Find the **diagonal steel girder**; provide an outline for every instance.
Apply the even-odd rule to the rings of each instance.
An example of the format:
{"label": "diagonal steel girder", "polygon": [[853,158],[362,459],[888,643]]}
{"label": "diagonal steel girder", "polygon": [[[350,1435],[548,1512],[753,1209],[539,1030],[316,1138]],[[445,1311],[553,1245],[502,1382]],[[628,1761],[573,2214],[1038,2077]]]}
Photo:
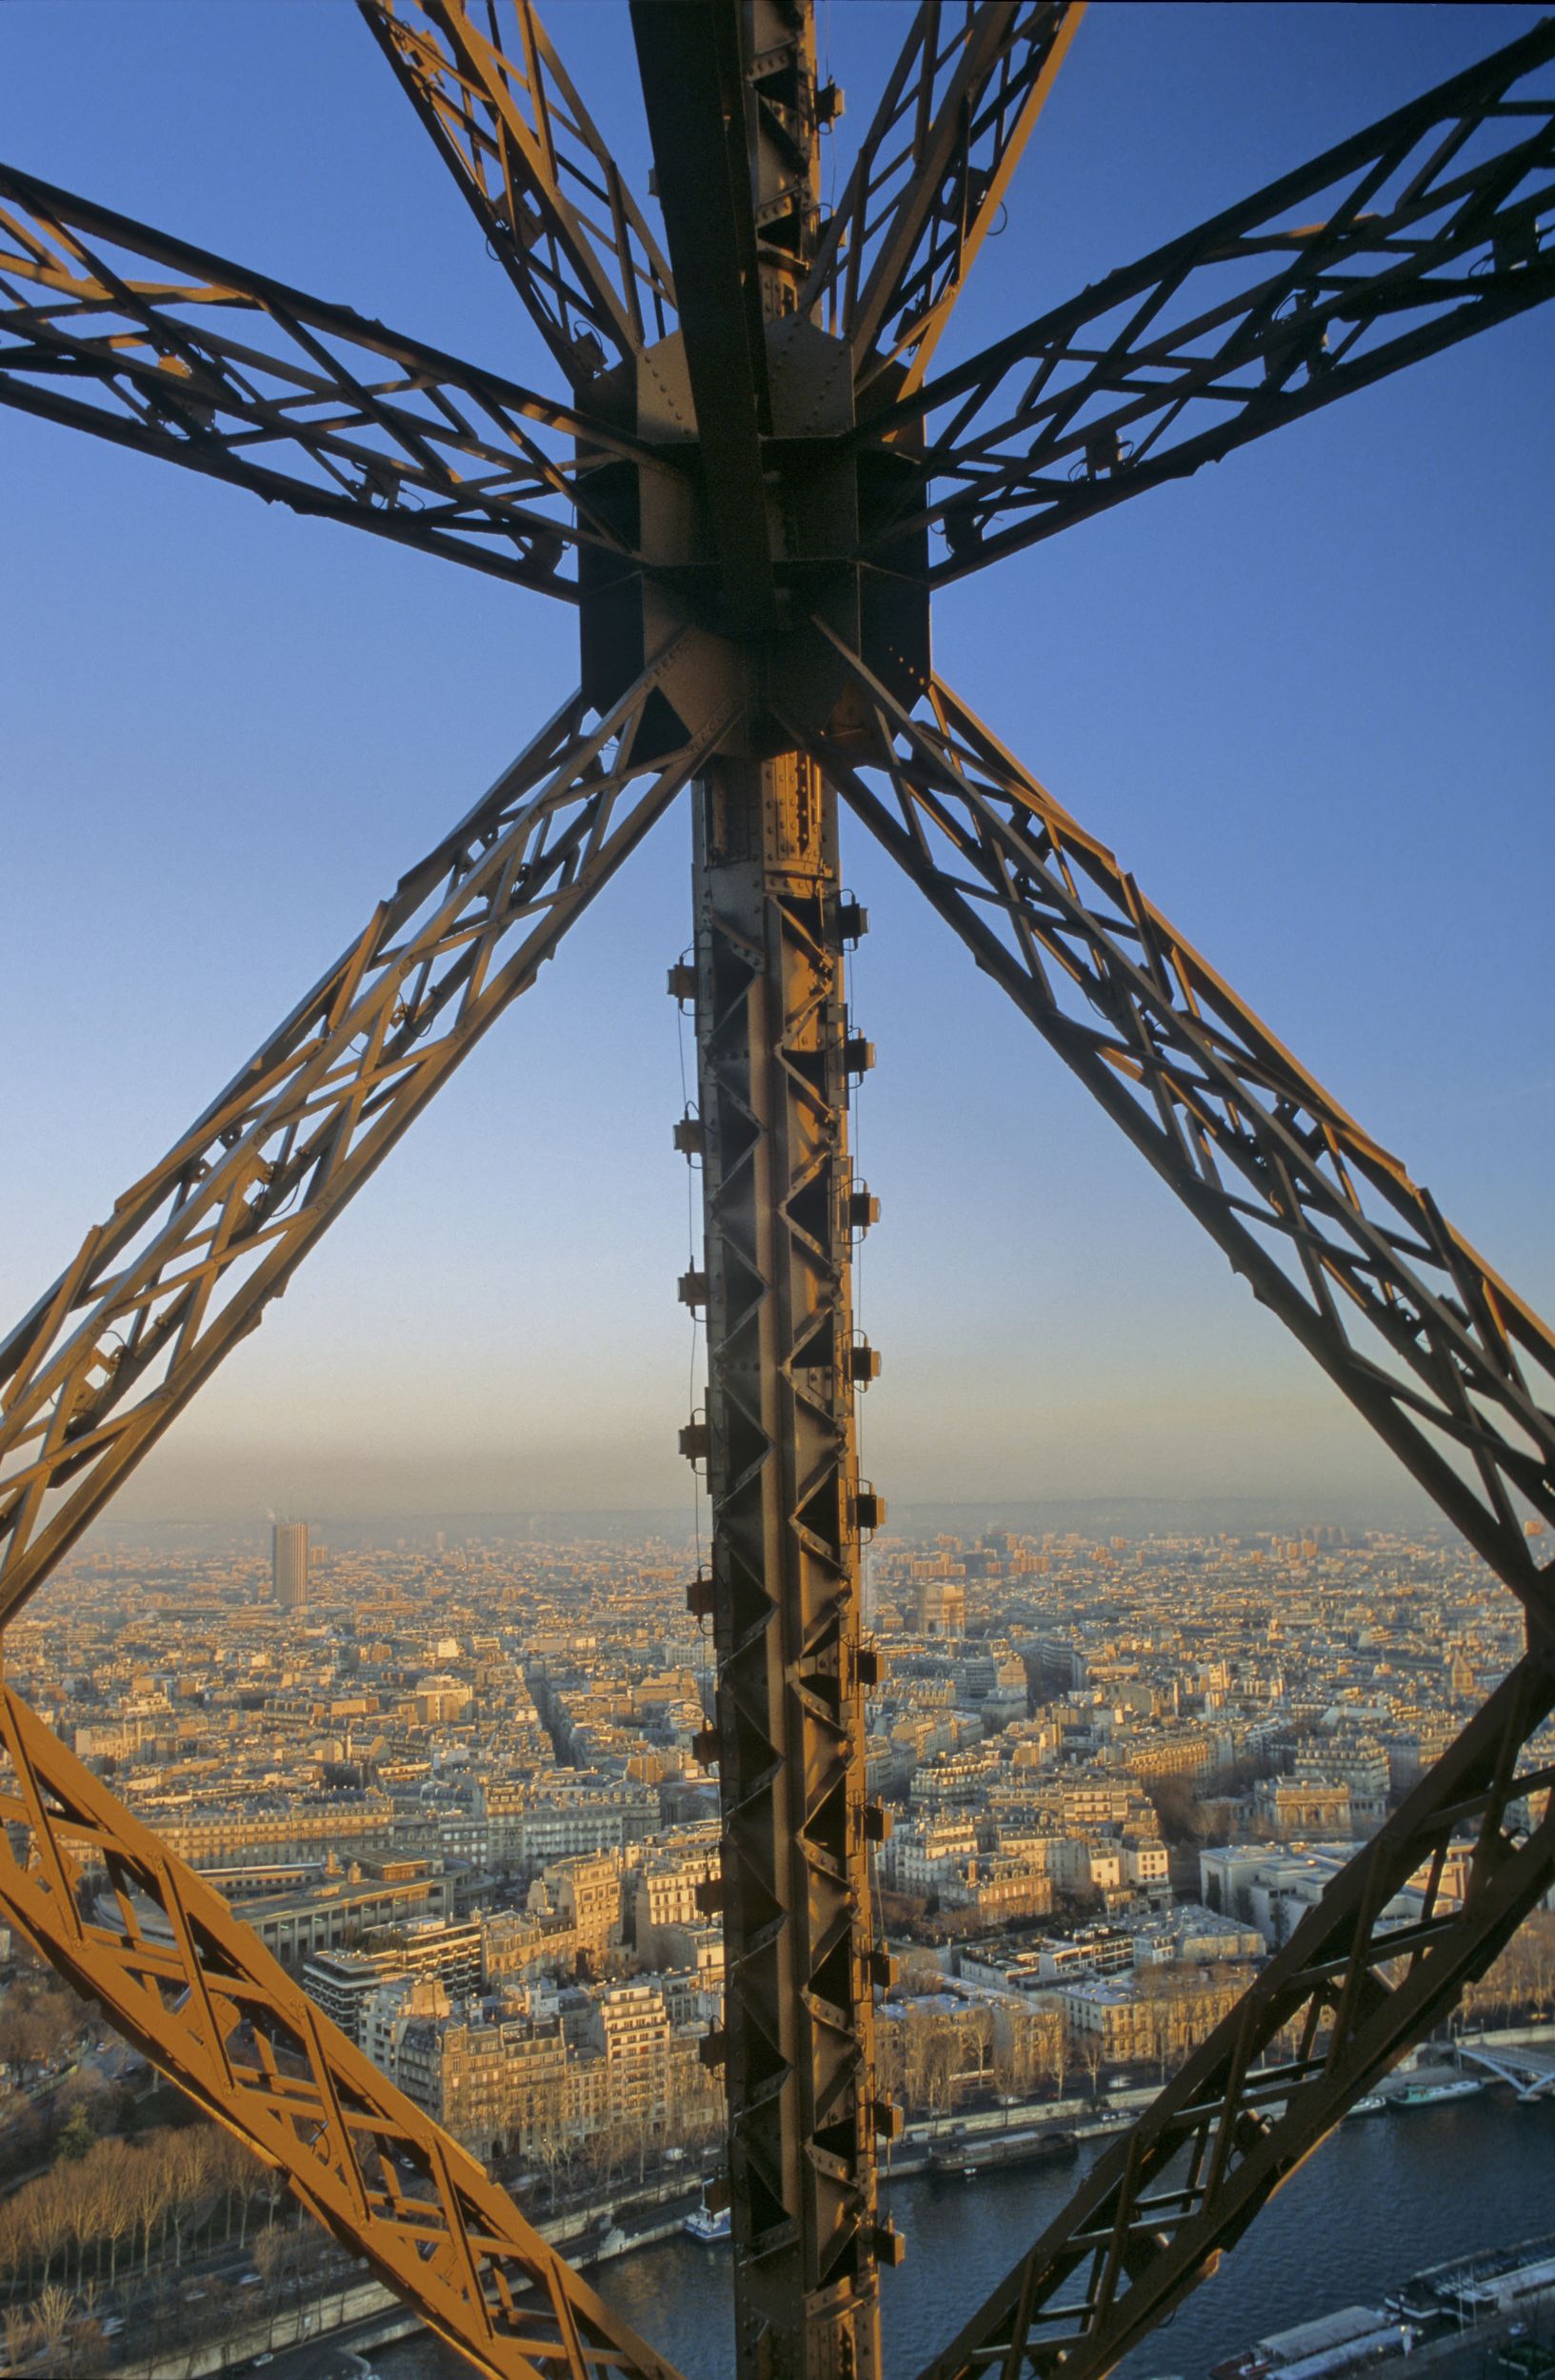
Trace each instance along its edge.
{"label": "diagonal steel girder", "polygon": [[905,397],[920,384],[984,240],[997,222],[1013,174],[1085,11],[1083,0],[983,0],[964,12],[938,0],[922,0],[801,293],[798,307],[849,341],[855,355],[855,390],[862,412],[867,391]]}
{"label": "diagonal steel girder", "polygon": [[[1469,1982],[1482,1975],[1555,1878],[1555,1772],[1547,1716],[1555,1703],[1555,1662],[1531,1653],[1513,1670],[1379,1834],[1358,1852],[1237,2004],[1129,2131],[1097,2161],[1067,2205],[921,2377],[927,2380],[1019,2380],[1027,2371],[1099,2380],[1198,2284],[1354,2102],[1435,2025]],[[1466,1830],[1473,1846],[1461,1892],[1445,1889],[1448,1843]],[[1545,1797],[1536,1824],[1527,1803]],[[1527,1749],[1543,1734],[1543,1755]]]}
{"label": "diagonal steel girder", "polygon": [[645,471],[667,467],[646,446],[591,411],[550,399],[10,168],[0,165],[0,402],[237,485],[302,513],[329,517],[552,595],[576,601],[576,582],[559,575],[567,548],[581,544],[620,554],[623,541],[578,486],[579,465],[618,454]]}
{"label": "diagonal steel girder", "polygon": [[1166,246],[1111,275],[873,416],[854,436],[860,449],[905,447],[919,463],[878,537],[934,525],[948,547],[927,575],[938,586],[1201,466],[1555,295],[1555,248],[1547,217],[1555,192],[1555,93],[1545,71],[1555,57],[1555,20],[1546,19],[1526,35]]}
{"label": "diagonal steel girder", "polygon": [[[1530,1650],[1378,1835],[1356,1854],[1195,2057],[1085,2182],[923,2380],[1017,2380],[1027,2370],[1098,2380],[1201,2280],[1345,2112],[1440,2020],[1555,1881],[1555,1573],[1535,1563],[1523,1518],[1555,1520],[1555,1336],[1446,1222],[1427,1194],[1316,1084],[1088,833],[936,682],[923,720],[893,702],[855,661],[848,733],[808,744],[847,801],[1230,1257],[1525,1606]],[[1445,1889],[1449,1848],[1467,1829],[1474,1842],[1462,1894]]]}
{"label": "diagonal steel girder", "polygon": [[853,664],[864,730],[846,741],[811,738],[811,747],[850,804],[1226,1254],[1528,1610],[1531,1627],[1555,1631],[1555,1592],[1524,1530],[1530,1517],[1555,1524],[1555,1334],[1445,1219],[1431,1197],[1299,1063],[1140,889],[1105,844],[1077,823],[939,681],[931,687],[927,719],[908,712]]}
{"label": "diagonal steel girder", "polygon": [[13,1616],[236,1343],[256,1326],[306,1255],[496,1018],[529,985],[567,930],[648,832],[730,723],[727,709],[712,709],[685,743],[666,755],[652,740],[654,695],[674,648],[668,649],[608,714],[588,724],[582,697],[571,698],[467,816],[372,911],[360,934],[199,1118],[88,1236],[72,1263],[0,1346],[0,1622]]}
{"label": "diagonal steel girder", "polygon": [[165,1850],[153,1834],[47,1731],[14,1692],[0,1682],[0,1907],[40,1954],[209,2114],[285,2177],[303,2205],[489,2380],[679,2380],[671,2367],[586,2285],[488,2173],[335,2028],[202,1876]]}
{"label": "diagonal steel girder", "polygon": [[510,47],[497,39],[497,12],[488,7],[485,30],[468,0],[357,0],[361,12],[465,195],[487,241],[569,380],[581,393],[600,371],[634,358],[668,329],[676,303],[669,270],[609,149],[566,73],[531,0],[512,0]]}

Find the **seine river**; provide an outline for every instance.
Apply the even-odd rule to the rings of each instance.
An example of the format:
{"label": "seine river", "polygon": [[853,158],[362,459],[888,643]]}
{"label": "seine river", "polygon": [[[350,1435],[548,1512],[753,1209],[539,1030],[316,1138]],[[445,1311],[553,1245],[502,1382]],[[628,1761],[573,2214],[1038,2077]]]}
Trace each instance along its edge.
{"label": "seine river", "polygon": [[[1149,2342],[1119,2369],[1132,2380],[1167,2373],[1201,2380],[1208,2366],[1262,2334],[1352,2303],[1371,2303],[1415,2270],[1451,2255],[1555,2229],[1555,2103],[1514,2104],[1500,2092],[1442,2108],[1351,2120],[1322,2146],[1209,2280]],[[889,2209],[907,2244],[907,2262],[882,2280],[886,2364],[892,2380],[912,2380],[929,2355],[950,2336],[1060,2205],[1084,2164],[984,2175],[967,2183],[915,2179],[890,2191]],[[730,2380],[728,2250],[674,2240],[599,2269],[595,2285],[691,2380]],[[381,2380],[463,2380],[469,2368],[433,2342],[406,2342],[372,2352]]]}

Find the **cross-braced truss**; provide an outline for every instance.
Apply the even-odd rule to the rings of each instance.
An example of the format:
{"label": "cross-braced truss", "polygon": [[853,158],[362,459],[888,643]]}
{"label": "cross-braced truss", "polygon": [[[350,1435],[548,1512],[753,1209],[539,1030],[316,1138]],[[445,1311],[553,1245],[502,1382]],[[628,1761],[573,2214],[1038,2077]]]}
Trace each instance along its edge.
{"label": "cross-braced truss", "polygon": [[[360,934],[0,1346],[0,1622],[15,1614],[286,1281],[332,1219],[689,780],[696,783],[697,962],[676,987],[696,1004],[707,1257],[682,1292],[708,1311],[708,1408],[685,1435],[714,1497],[713,1565],[690,1596],[714,1619],[728,1987],[727,2068],[741,2380],[876,2380],[876,2267],[895,2247],[874,2210],[871,1996],[888,1972],[873,1941],[867,1847],[884,1823],[864,1800],[858,1542],[883,1508],[858,1472],[852,1404],[877,1360],[852,1331],[848,1250],[875,1204],[847,1168],[847,1085],[868,1057],[846,1012],[845,949],[863,922],[837,876],[837,800],[849,805],[1525,1608],[1528,1653],[925,2377],[1104,2372],[1204,2274],[1324,2133],[1486,1965],[1555,1876],[1555,1773],[1541,1751],[1555,1702],[1555,1593],[1534,1523],[1555,1524],[1555,1338],[1386,1152],[1310,1077],[1132,880],[931,672],[929,591],[1555,295],[1555,27],[1548,25],[936,379],[929,363],[1081,20],[1071,0],[920,6],[834,212],[820,208],[819,137],[838,96],[818,84],[808,0],[633,0],[632,20],[665,230],[662,247],[527,0],[358,0],[361,11],[568,383],[555,400],[0,166],[0,402],[580,605],[585,684],[468,816],[373,911]],[[300,2197],[488,2374],[672,2374],[588,2291],[484,2172],[329,2027],[227,1908],[1,1688],[0,1906],[168,2073],[287,2175]],[[1445,1890],[1451,1845],[1467,1848],[1464,1890]]]}
{"label": "cross-braced truss", "polygon": [[639,355],[672,327],[676,303],[668,267],[614,160],[569,81],[529,0],[516,0],[517,38],[509,50],[498,39],[495,12],[458,6],[359,0],[364,16],[459,183],[488,241],[568,379],[582,387],[607,366]]}
{"label": "cross-braced truss", "polygon": [[6,403],[228,480],[303,513],[328,515],[557,595],[575,594],[558,567],[568,547],[595,538],[614,550],[620,541],[578,498],[578,443],[619,445],[595,419],[447,356],[7,168],[0,170],[0,371]]}
{"label": "cross-braced truss", "polygon": [[870,724],[845,744],[814,739],[816,756],[848,802],[1188,1207],[1266,1304],[1282,1318],[1528,1609],[1530,1625],[1555,1630],[1555,1601],[1524,1528],[1529,1517],[1555,1524],[1555,1336],[1447,1222],[1429,1195],[1309,1075],[1145,895],[1110,852],[1024,771],[977,719],[936,679],[920,716],[907,714],[858,671],[855,681]]}
{"label": "cross-braced truss", "polygon": [[[1323,2135],[1485,1967],[1547,1891],[1555,1858],[1555,1799],[1532,1826],[1526,1796],[1549,1794],[1555,1772],[1520,1756],[1555,1704],[1555,1664],[1530,1654],[1510,1675],[1378,1835],[1359,1852],[1236,2006],[1135,2125],[1088,2172],[1074,2197],[922,2378],[940,2380],[1062,2367],[1087,2379],[1107,2370],[1206,2274]],[[1474,1839],[1468,1885],[1457,1906],[1442,1894],[1448,1843],[1466,1829]],[[1401,1919],[1386,1914],[1416,1877],[1413,1905]]]}
{"label": "cross-braced truss", "polygon": [[128,1189],[53,1288],[0,1346],[0,1619],[15,1612],[237,1339],[254,1327],[306,1253],[496,1017],[530,984],[565,932],[659,818],[716,740],[718,718],[683,748],[647,766],[637,756],[638,735],[662,668],[654,666],[606,718],[588,725],[574,696],[465,819],[376,905],[359,936],[150,1174]]}
{"label": "cross-braced truss", "polygon": [[609,2311],[531,2227],[506,2192],[339,2033],[200,1875],[177,1859],[50,1735],[12,1691],[0,1685],[0,1743],[10,1774],[0,1785],[0,1893],[11,1917],[81,1992],[96,1997],[148,2058],[289,2181],[295,2194],[352,2251],[366,2250],[384,2280],[415,2302],[432,2327],[496,2380],[590,2380],[612,2371],[676,2380],[675,2371]]}
{"label": "cross-braced truss", "polygon": [[1541,219],[1555,191],[1555,95],[1538,84],[1551,47],[1548,24],[1154,253],[1110,276],[872,418],[860,439],[889,446],[917,425],[924,443],[919,509],[905,498],[895,527],[918,518],[943,526],[949,551],[929,574],[940,585],[1152,486],[1188,474],[1247,442],[1550,295],[1551,263]]}

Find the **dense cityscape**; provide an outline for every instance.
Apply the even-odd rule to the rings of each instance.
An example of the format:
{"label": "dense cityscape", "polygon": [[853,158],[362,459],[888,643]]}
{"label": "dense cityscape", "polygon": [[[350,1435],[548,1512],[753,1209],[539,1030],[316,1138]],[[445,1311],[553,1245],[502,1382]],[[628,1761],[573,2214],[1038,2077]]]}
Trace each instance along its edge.
{"label": "dense cityscape", "polygon": [[[670,1536],[570,1541],[481,1528],[341,1545],[298,1520],[213,1552],[85,1551],[8,1640],[8,1676],[83,1761],[228,1898],[315,2003],[409,2096],[557,2222],[604,2194],[713,2173],[721,2132],[722,1947],[711,1654],[689,1552]],[[868,1766],[880,1941],[879,2081],[907,2119],[901,2158],[929,2131],[1159,2080],[1177,2066],[1518,1656],[1519,1622],[1498,1582],[1450,1537],[1320,1526],[1299,1534],[879,1533],[865,1554]],[[22,2185],[0,2202],[0,2291],[17,2363],[54,2327],[82,2371],[130,2353],[121,2301],[131,2271],[148,2352],[242,2316],[244,2276],[317,2292],[334,2252],[288,2227],[279,2192],[215,2132],[177,2132],[167,2094],[25,1952],[10,1944],[0,2048],[10,2088],[0,2112]],[[1546,2013],[1555,1981],[1555,1921],[1541,1912],[1476,1990],[1500,2013]],[[196,2291],[171,2270],[197,2241],[217,2268]],[[1386,1914],[1404,1926],[1419,1912],[1423,1874]],[[1436,1887],[1449,1906],[1461,1884],[1450,1853]]]}

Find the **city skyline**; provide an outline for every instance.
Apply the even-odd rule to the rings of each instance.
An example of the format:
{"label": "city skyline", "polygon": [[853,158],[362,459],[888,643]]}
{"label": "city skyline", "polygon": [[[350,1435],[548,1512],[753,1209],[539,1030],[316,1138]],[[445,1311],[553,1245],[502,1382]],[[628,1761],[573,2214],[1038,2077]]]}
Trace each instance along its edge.
{"label": "city skyline", "polygon": [[[433,2121],[584,2241],[658,2158],[673,2192],[607,2275],[610,2302],[628,2319],[678,2246],[634,2251],[695,2214],[720,2130],[719,2092],[700,2047],[723,2018],[723,1919],[705,1893],[717,1850],[716,1788],[705,1763],[709,1651],[661,1538],[528,1547],[448,1532],[447,1543],[332,1544],[306,1613],[276,1608],[262,1539],[214,1559],[194,1548],[146,1560],[80,1548],[9,1637],[8,1676],[172,1851],[208,1880],[405,2105],[414,2130]],[[1146,2105],[1377,1828],[1522,1642],[1517,1610],[1448,1530],[1249,1532],[1227,1541],[1142,1523],[1131,1535],[916,1526],[897,1518],[870,1551],[876,1681],[867,1697],[869,1782],[891,1814],[876,1872],[891,1979],[879,1990],[879,2084],[901,2112],[887,2205],[909,2237],[909,2261],[884,2294],[894,2371],[921,2307],[937,2333],[1026,2240],[1045,2177],[1059,2195],[1122,2114]],[[1431,2062],[1386,2081],[1404,2115],[1382,2127],[1393,2211],[1451,2207],[1428,2249],[1349,2225],[1364,2249],[1344,2284],[1318,2255],[1324,2303],[1378,2296],[1407,2266],[1507,2240],[1507,2152],[1530,2203],[1542,2185],[1537,2115],[1481,2086],[1469,2160],[1457,2103],[1432,2119],[1408,2095],[1464,2090],[1465,2077]],[[2,1991],[11,2050],[33,2057],[34,2089],[72,2109],[53,2171],[23,2182],[0,2263],[69,2234],[74,2186],[157,2170],[167,2134],[121,2133],[126,2056],[24,1973]],[[286,2305],[224,2300],[208,2277],[232,2263],[221,2191],[240,2188],[212,2128],[181,2132],[188,2219],[167,2243],[189,2288],[169,2314],[183,2343],[236,2327],[243,2354],[286,2347]],[[1539,2021],[1555,1972],[1555,1915],[1540,1911],[1468,1996],[1471,2025]],[[247,2235],[256,2271],[294,2263],[309,2323],[331,2331],[330,2288],[349,2264],[271,2193]],[[1275,2326],[1278,2293],[1218,2284],[1185,2309],[1196,2372]],[[652,2327],[691,2380],[727,2371],[726,2302],[704,2267],[680,2328],[658,2306]],[[128,2324],[150,2319],[166,2258],[124,2257],[114,2302]],[[1314,2162],[1326,2190],[1357,2204],[1343,2125]],[[982,2271],[946,2226],[946,2171],[985,2240]],[[1459,2180],[1432,2193],[1415,2160],[1433,2119]],[[1537,2083],[1555,2049],[1545,2023],[1512,2079]],[[1472,1862],[1464,1833],[1443,1869],[1454,1906]],[[1398,1894],[1389,1923],[1418,1919],[1425,1865]],[[1266,2249],[1298,2220],[1294,2192],[1260,2230]],[[1313,2319],[1312,2280],[1281,2320]]]}
{"label": "city skyline", "polygon": [[[941,664],[1318,1074],[1537,1305],[1555,1302],[1545,1211],[1555,1095],[1541,1021],[1548,968],[1547,677],[1535,662],[1549,606],[1549,458],[1540,438],[1550,327],[1536,316],[1457,351],[945,600]],[[15,828],[6,908],[28,1021],[0,1086],[29,1131],[7,1177],[3,1298],[15,1316],[327,961],[375,898],[472,797],[572,680],[571,625],[521,595],[276,514],[220,488],[8,415],[0,438],[18,566],[3,605]],[[673,1282],[688,1260],[685,1168],[668,1144],[691,1044],[661,985],[690,932],[683,817],[651,843],[115,1505],[112,1521],[317,1506],[326,1486],[351,1510],[692,1509],[675,1434],[702,1389]],[[858,956],[853,1009],[881,1054],[854,1113],[859,1160],[885,1209],[860,1265],[860,1318],[886,1361],[864,1407],[864,1463],[890,1501],[1244,1490],[1359,1499],[1407,1495],[1388,1456],[1226,1274],[1219,1259],[883,863],[849,849],[874,929]],[[24,5],[10,11],[19,96],[70,62],[71,115],[14,109],[4,144],[21,165],[518,373],[537,374],[533,339],[352,16],[319,11],[281,43],[264,8],[91,25]],[[1531,9],[1446,10],[1094,10],[1064,71],[954,339],[972,345],[1525,29]],[[642,152],[602,10],[559,10],[557,40],[626,156]],[[833,68],[865,115],[898,12],[836,11]],[[238,123],[202,116],[190,94],[239,81],[247,100]],[[76,851],[70,935],[60,932],[61,844]],[[61,650],[92,657],[60,701]]]}

